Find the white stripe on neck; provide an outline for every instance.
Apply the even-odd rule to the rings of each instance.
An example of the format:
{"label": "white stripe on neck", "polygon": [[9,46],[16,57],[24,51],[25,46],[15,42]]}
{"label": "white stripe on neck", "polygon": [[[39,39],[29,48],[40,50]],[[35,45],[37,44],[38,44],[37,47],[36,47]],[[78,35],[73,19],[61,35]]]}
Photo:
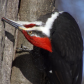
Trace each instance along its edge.
{"label": "white stripe on neck", "polygon": [[52,29],[53,24],[55,20],[59,15],[59,14],[63,13],[63,11],[61,12],[56,12],[53,14],[52,14],[50,18],[49,17],[45,24],[45,26],[34,27],[32,28],[28,28],[27,31],[38,30],[36,31],[41,31],[49,37],[50,37],[50,29]]}
{"label": "white stripe on neck", "polygon": [[52,29],[53,24],[55,20],[59,15],[60,13],[64,13],[62,12],[54,12],[56,13],[52,14],[50,18],[47,19],[49,20],[47,20],[44,28],[46,28],[42,30],[44,34],[45,33],[49,38],[50,36],[50,29]]}

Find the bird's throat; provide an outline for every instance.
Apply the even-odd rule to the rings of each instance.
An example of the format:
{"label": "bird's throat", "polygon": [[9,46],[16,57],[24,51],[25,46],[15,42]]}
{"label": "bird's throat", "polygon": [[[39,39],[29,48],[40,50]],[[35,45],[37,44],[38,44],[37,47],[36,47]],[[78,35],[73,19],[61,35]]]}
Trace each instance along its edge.
{"label": "bird's throat", "polygon": [[47,37],[39,37],[33,36],[29,36],[26,31],[23,30],[22,32],[27,40],[35,46],[42,48],[49,51],[50,52],[52,52],[52,48],[50,39]]}

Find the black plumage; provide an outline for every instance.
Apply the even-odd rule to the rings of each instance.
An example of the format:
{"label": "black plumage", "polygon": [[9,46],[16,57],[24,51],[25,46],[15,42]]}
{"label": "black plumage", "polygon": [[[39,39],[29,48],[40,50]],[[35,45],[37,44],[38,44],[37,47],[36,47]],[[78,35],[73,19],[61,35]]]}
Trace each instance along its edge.
{"label": "black plumage", "polygon": [[[54,17],[52,16],[51,19],[46,20],[46,18],[48,18],[50,16],[51,13],[50,14],[47,14],[47,16],[42,17],[42,20],[40,19],[39,20],[41,20],[43,22],[44,19],[44,22],[48,21],[53,22],[53,24],[50,23],[49,25],[50,25],[51,28],[48,28],[49,26],[45,27],[46,24],[43,23],[42,25],[39,25],[37,27],[33,28],[33,25],[32,28],[29,28],[26,30],[26,28],[24,28],[24,25],[21,25],[14,22],[13,22],[3,17],[2,19],[3,19],[3,21],[5,21],[8,22],[10,24],[15,27],[19,29],[22,30],[22,31],[28,41],[30,41],[33,45],[38,46],[39,44],[38,42],[40,42],[41,44],[43,43],[41,43],[42,40],[37,41],[38,39],[36,39],[38,36],[41,36],[39,38],[42,38],[43,37],[44,38],[46,36],[47,37],[48,36],[49,39],[48,41],[50,43],[50,40],[51,40],[51,45],[50,44],[48,44],[48,48],[50,47],[50,50],[52,45],[52,52],[47,51],[48,49],[47,50],[44,50],[44,49],[47,49],[43,47],[45,45],[45,43],[44,43],[44,45],[40,45],[39,47],[42,47],[42,48],[34,47],[34,49],[32,53],[33,54],[33,57],[35,59],[35,64],[37,64],[37,67],[39,67],[40,68],[40,70],[45,70],[47,74],[48,77],[50,82],[50,84],[81,84],[81,80],[82,80],[82,52],[83,52],[83,40],[82,40],[81,32],[80,32],[79,26],[77,25],[77,23],[73,17],[68,13],[67,12],[57,12],[57,13],[53,13],[56,14]],[[42,28],[42,27],[44,27],[43,29],[45,28],[48,28],[46,32],[46,29],[45,29],[46,33],[42,29],[39,29],[40,27]],[[33,39],[32,35],[35,35]],[[45,33],[44,35],[42,35],[43,33]],[[48,30],[50,30],[50,33],[49,32]],[[35,31],[32,31],[32,30],[35,30]],[[38,32],[38,31],[41,31],[41,32]],[[48,31],[48,34],[47,34],[47,31]],[[24,32],[23,30],[25,30]],[[31,34],[31,32],[33,33]],[[47,35],[50,34],[50,35]],[[36,39],[36,42],[35,39]],[[29,30],[29,32],[28,31]],[[47,43],[46,44],[47,45]]]}
{"label": "black plumage", "polygon": [[[55,20],[53,24],[52,28],[50,32],[51,35],[50,35],[52,46],[52,48],[53,52],[51,53],[45,50],[40,48],[37,52],[41,56],[43,60],[40,61],[44,61],[42,63],[42,65],[44,65],[44,67],[42,66],[44,68],[45,68],[47,75],[51,84],[81,84],[82,76],[82,59],[83,43],[81,33],[79,28],[75,20],[69,13],[65,12],[61,13],[60,13],[58,17]],[[35,51],[34,49],[33,55],[37,56],[38,56],[37,54],[35,55]]]}

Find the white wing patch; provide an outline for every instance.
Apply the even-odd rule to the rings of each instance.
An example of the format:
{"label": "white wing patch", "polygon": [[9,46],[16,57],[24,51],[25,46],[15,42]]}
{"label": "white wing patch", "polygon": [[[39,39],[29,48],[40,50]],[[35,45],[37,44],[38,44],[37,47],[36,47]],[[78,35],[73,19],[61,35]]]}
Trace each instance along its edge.
{"label": "white wing patch", "polygon": [[49,73],[53,73],[51,69],[49,72]]}

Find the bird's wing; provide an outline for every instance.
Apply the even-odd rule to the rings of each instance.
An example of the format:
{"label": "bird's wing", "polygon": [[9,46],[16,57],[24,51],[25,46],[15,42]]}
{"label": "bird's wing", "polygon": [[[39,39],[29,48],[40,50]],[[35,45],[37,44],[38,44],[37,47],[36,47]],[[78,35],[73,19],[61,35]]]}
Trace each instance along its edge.
{"label": "bird's wing", "polygon": [[59,56],[58,54],[56,58],[55,56],[51,58],[50,56],[50,63],[51,61],[50,65],[51,63],[50,68],[47,68],[47,74],[51,83],[52,84],[81,84],[82,76],[82,60],[79,61],[75,63],[71,64],[68,62],[67,62],[63,59],[59,57]]}
{"label": "bird's wing", "polygon": [[[55,21],[54,23],[56,24],[53,25],[53,29],[51,31],[51,39],[53,51],[54,52],[50,54],[51,68],[53,72],[52,73],[52,74],[49,73],[49,69],[48,71],[48,73],[50,76],[51,74],[50,79],[54,79],[53,82],[56,78],[56,81],[54,81],[58,83],[57,84],[77,84],[81,84],[82,76],[82,55],[83,47],[83,43],[80,30],[76,22],[72,16],[65,12],[66,13],[64,13],[59,16],[58,17]],[[55,84],[57,83],[52,83],[50,83],[53,84]]]}
{"label": "bird's wing", "polygon": [[51,35],[52,43],[53,48],[54,46],[54,50],[55,50],[61,55],[59,56],[65,57],[65,60],[68,61],[73,61],[73,62],[78,60],[81,59],[82,59],[83,44],[83,42],[80,30],[76,22],[72,16],[65,12],[59,16],[55,21],[54,27],[51,31],[53,32],[51,32],[52,36]]}

